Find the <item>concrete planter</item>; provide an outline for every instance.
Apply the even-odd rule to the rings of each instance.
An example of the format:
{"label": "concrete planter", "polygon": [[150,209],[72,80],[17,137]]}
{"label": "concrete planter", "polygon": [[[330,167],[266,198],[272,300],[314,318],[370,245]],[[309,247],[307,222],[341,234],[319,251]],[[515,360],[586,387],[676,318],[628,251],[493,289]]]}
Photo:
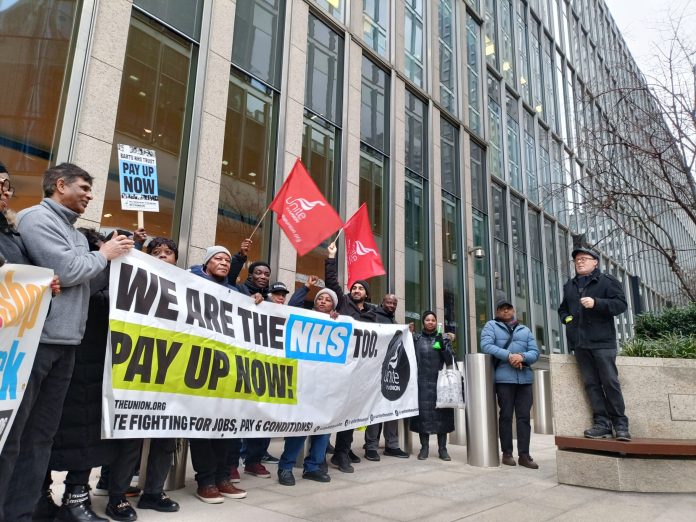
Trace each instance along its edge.
{"label": "concrete planter", "polygon": [[[638,438],[696,439],[696,360],[626,357],[618,356],[617,364],[632,436]],[[574,355],[550,355],[551,383],[554,417],[554,433],[559,436],[581,436],[584,430],[591,426],[592,416]]]}
{"label": "concrete planter", "polygon": [[[617,364],[632,436],[636,438],[656,438],[696,440],[696,360],[618,357]],[[557,467],[559,483],[621,491],[656,492],[696,492],[696,458],[626,458],[614,455],[576,451],[557,450]],[[555,435],[560,436],[580,436],[591,425],[592,417],[575,357],[571,355],[551,355],[550,362]]]}

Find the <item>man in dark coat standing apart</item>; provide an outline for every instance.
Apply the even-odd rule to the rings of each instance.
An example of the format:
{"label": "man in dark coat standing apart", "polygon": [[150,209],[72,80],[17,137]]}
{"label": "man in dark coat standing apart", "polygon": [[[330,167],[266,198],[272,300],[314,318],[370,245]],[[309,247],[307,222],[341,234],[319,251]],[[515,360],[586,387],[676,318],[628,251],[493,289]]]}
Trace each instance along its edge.
{"label": "man in dark coat standing apart", "polygon": [[600,257],[593,249],[577,248],[572,253],[576,272],[576,276],[568,280],[564,286],[564,295],[558,311],[562,323],[566,325],[566,335],[570,349],[574,351],[593,413],[593,426],[584,432],[585,437],[596,439],[613,437],[612,424],[618,441],[630,441],[629,428],[616,365],[617,343],[614,317],[626,311],[627,303],[622,284],[611,275],[602,273],[598,267]]}
{"label": "man in dark coat standing apart", "polygon": [[[326,287],[334,291],[338,297],[338,305],[335,310],[342,315],[347,315],[358,321],[375,323],[376,319],[374,306],[367,302],[369,298],[369,285],[365,280],[359,280],[354,282],[348,294],[344,294],[342,287],[338,280],[338,270],[336,256],[337,248],[334,242],[328,246],[328,257],[325,261],[325,281]],[[350,462],[359,462],[360,458],[351,451],[354,429],[337,432],[335,450],[330,462],[342,472],[347,473],[352,473],[354,469]]]}

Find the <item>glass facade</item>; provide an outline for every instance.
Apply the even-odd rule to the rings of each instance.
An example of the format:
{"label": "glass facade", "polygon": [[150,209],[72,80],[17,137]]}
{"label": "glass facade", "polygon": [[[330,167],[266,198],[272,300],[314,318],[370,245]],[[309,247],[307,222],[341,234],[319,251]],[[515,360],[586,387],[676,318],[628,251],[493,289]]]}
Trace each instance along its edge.
{"label": "glass facade", "polygon": [[[281,170],[299,155],[322,194],[346,218],[366,202],[374,235],[389,275],[371,280],[373,301],[392,290],[402,299],[397,316],[418,323],[424,309],[437,309],[448,330],[457,332],[459,353],[477,349],[476,333],[491,316],[495,299],[513,299],[520,319],[531,327],[544,354],[567,350],[556,312],[565,279],[573,275],[570,253],[573,243],[583,239],[603,251],[602,267],[636,288],[635,307],[664,307],[671,278],[669,270],[635,240],[613,235],[611,219],[584,211],[585,196],[567,186],[593,172],[580,138],[607,125],[609,108],[601,102],[581,106],[599,84],[622,82],[621,73],[606,64],[633,63],[602,1],[528,0],[406,0],[398,6],[388,0],[252,0],[215,6],[235,16],[230,61],[218,55],[229,34],[222,35],[204,0],[134,0],[125,45],[117,95],[103,101],[117,107],[116,120],[98,133],[108,147],[101,160],[89,157],[102,191],[95,191],[103,229],[135,227],[136,213],[121,211],[115,150],[122,143],[156,150],[161,212],[144,215],[148,233],[182,239],[193,260],[207,245],[199,245],[185,216],[217,208],[216,219],[202,235],[234,251],[259,223],[249,260],[269,259],[288,284],[302,284],[308,275],[323,276],[327,242],[302,257],[279,260],[274,245],[288,246],[273,218],[258,222],[287,173]],[[7,80],[0,101],[0,159],[12,174],[16,195],[11,207],[18,211],[40,200],[40,174],[59,159],[88,156],[65,136],[95,136],[80,116],[83,87],[106,82],[81,43],[104,24],[90,26],[93,12],[83,16],[87,2],[61,0],[0,2],[0,41]],[[632,333],[631,314],[616,319],[621,338]],[[308,10],[305,28],[288,22],[287,13]],[[628,158],[618,164],[629,173],[640,165]],[[683,230],[684,242],[696,244],[695,231]],[[197,147],[217,139],[216,147]],[[202,156],[220,150],[219,157]]]}

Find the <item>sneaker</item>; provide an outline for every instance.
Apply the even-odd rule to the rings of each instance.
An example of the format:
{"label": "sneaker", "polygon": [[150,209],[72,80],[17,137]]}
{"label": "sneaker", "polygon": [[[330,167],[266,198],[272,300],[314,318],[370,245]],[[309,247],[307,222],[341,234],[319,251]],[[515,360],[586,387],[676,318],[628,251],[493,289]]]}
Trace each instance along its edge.
{"label": "sneaker", "polygon": [[136,497],[140,495],[141,495],[142,491],[139,487],[130,486],[126,489],[125,496],[128,497]]}
{"label": "sneaker", "polygon": [[251,475],[261,478],[271,478],[271,473],[260,463],[249,464],[245,465],[244,472]]}
{"label": "sneaker", "polygon": [[109,496],[108,487],[108,481],[104,480],[104,478],[100,477],[94,489],[92,490],[92,494],[96,496]]}
{"label": "sneaker", "polygon": [[237,466],[233,466],[235,467],[231,467],[229,474],[229,481],[233,483],[239,483],[241,480],[239,471]]}
{"label": "sneaker", "polygon": [[428,458],[429,454],[429,447],[427,446],[421,446],[421,448],[417,456],[418,460],[425,460]]}
{"label": "sneaker", "polygon": [[278,469],[278,480],[281,485],[290,486],[294,486],[296,483],[293,473],[291,469]]}
{"label": "sneaker", "polygon": [[302,476],[303,479],[311,480],[324,483],[328,483],[331,479],[328,473],[324,472],[320,470],[316,470],[314,471],[304,472]]}
{"label": "sneaker", "polygon": [[538,464],[534,462],[531,456],[527,454],[528,455],[520,455],[518,461],[521,467],[522,466],[531,469],[537,469],[539,468]]}
{"label": "sneaker", "polygon": [[139,500],[137,506],[140,509],[151,509],[160,512],[177,512],[180,508],[179,504],[166,495],[166,493],[162,492],[159,494],[143,494]]}
{"label": "sneaker", "polygon": [[350,462],[348,456],[344,454],[334,454],[330,460],[331,464],[338,468],[340,472],[347,473],[353,473],[354,469]]}
{"label": "sneaker", "polygon": [[620,428],[616,428],[616,440],[626,442],[630,442],[631,440],[631,436],[628,430],[628,428],[622,427],[618,427]]}
{"label": "sneaker", "polygon": [[441,460],[446,461],[451,461],[451,458],[448,453],[447,449],[443,447],[438,449],[438,455]]}
{"label": "sneaker", "polygon": [[516,466],[516,462],[512,454],[504,453],[503,452],[502,459],[502,464],[509,466]]}
{"label": "sneaker", "polygon": [[247,491],[237,488],[228,480],[227,480],[223,482],[218,482],[216,485],[219,494],[225,497],[233,499],[244,499],[247,495]]}
{"label": "sneaker", "polygon": [[219,504],[224,502],[224,497],[220,493],[217,487],[213,485],[207,485],[209,486],[198,487],[196,493],[196,497],[202,501],[206,503],[213,504]]}
{"label": "sneaker", "polygon": [[365,459],[371,461],[380,461],[380,457],[377,451],[375,450],[366,450],[364,456]]}
{"label": "sneaker", "polygon": [[275,457],[271,455],[266,451],[263,457],[262,458],[262,462],[265,463],[275,464],[279,463],[279,458]]}
{"label": "sneaker", "polygon": [[351,463],[358,463],[362,460],[351,450],[349,450],[348,455],[348,457]]}
{"label": "sneaker", "polygon": [[117,504],[108,503],[105,512],[107,516],[116,521],[133,521],[137,520],[137,514],[129,502],[124,498]]}
{"label": "sneaker", "polygon": [[404,451],[399,448],[385,448],[384,452],[382,453],[386,456],[388,456],[400,458],[409,458],[410,455]]}
{"label": "sneaker", "polygon": [[594,439],[598,439],[613,438],[613,433],[611,428],[601,425],[595,425],[589,429],[584,431],[584,437]]}

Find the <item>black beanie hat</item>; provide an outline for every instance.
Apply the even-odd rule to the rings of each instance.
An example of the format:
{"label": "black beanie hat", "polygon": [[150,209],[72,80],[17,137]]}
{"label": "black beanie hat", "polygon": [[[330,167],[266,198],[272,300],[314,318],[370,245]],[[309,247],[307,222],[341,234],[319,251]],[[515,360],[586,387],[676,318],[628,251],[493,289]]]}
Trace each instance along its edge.
{"label": "black beanie hat", "polygon": [[350,290],[352,290],[353,286],[356,284],[360,284],[365,289],[366,293],[366,298],[369,299],[370,297],[370,289],[369,285],[366,280],[355,280],[351,286]]}

